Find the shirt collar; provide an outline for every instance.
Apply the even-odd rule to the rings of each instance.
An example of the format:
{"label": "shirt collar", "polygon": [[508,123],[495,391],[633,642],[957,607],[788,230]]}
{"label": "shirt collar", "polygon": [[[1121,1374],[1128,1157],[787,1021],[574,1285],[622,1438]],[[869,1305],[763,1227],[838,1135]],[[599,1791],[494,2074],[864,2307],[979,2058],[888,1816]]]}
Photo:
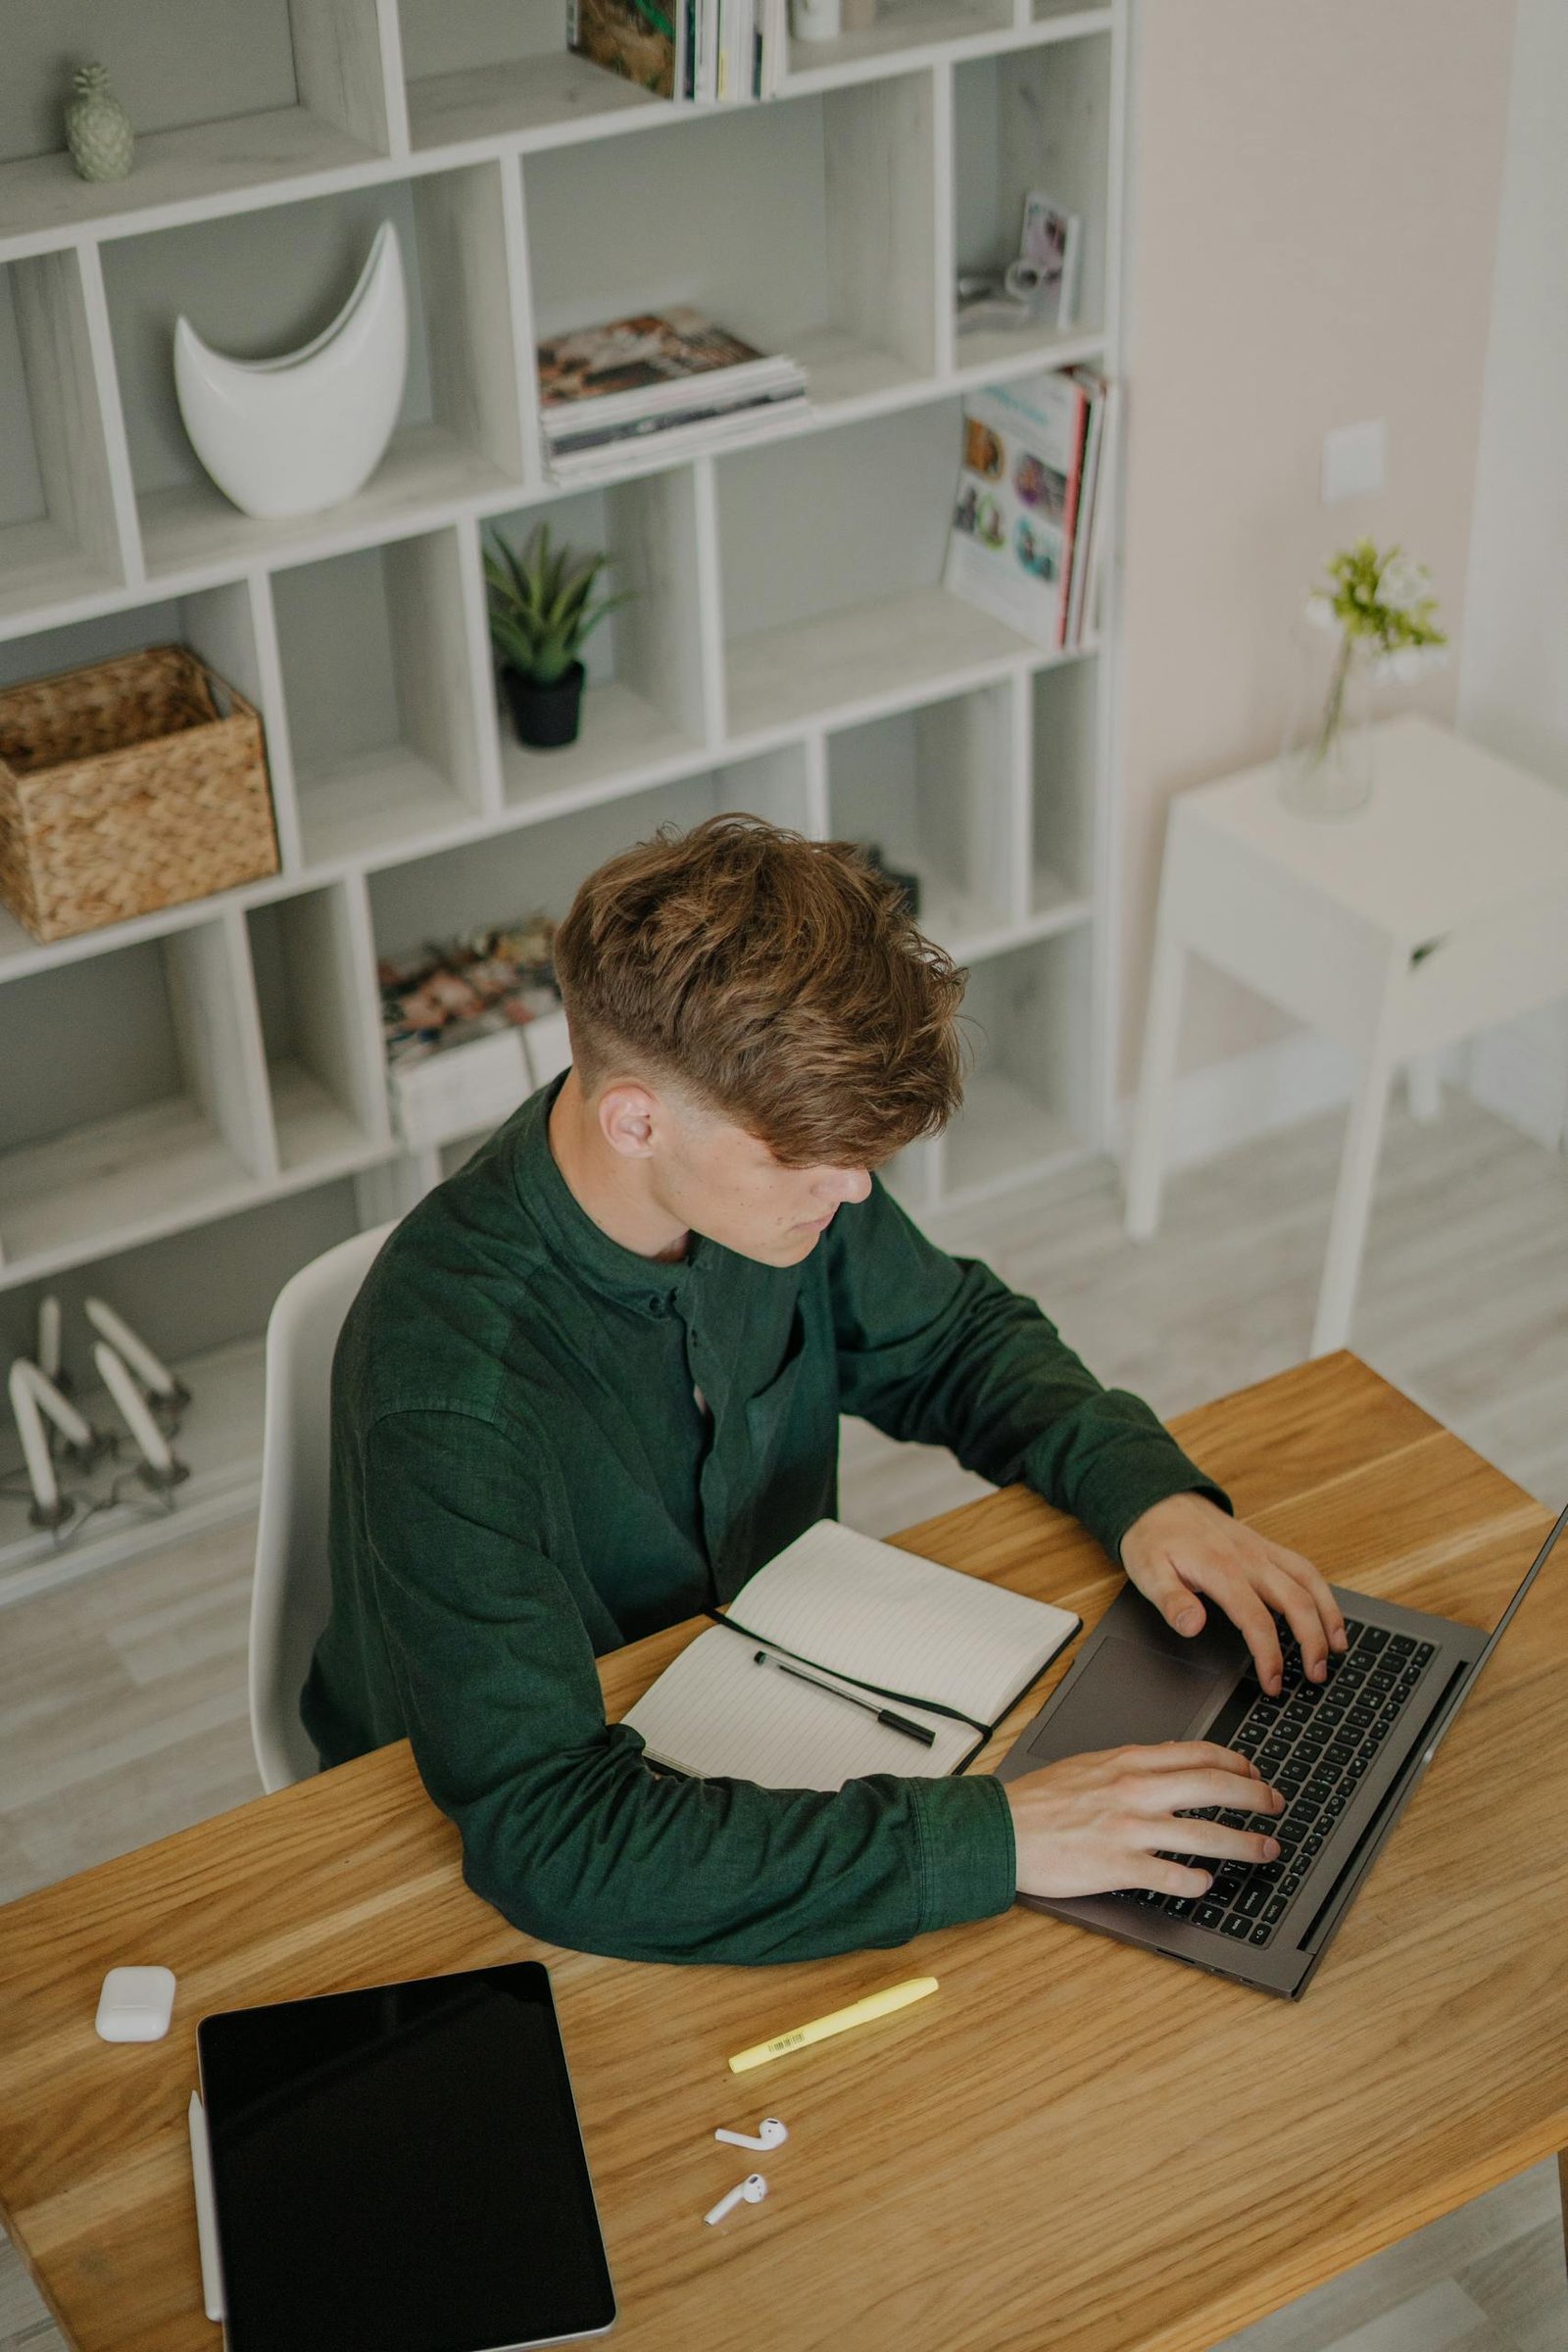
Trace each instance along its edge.
{"label": "shirt collar", "polygon": [[564,1081],[564,1072],[528,1101],[514,1127],[511,1170],[521,1206],[538,1230],[553,1260],[570,1265],[600,1292],[628,1306],[655,1315],[667,1314],[690,1296],[693,1281],[706,1259],[714,1256],[716,1248],[693,1233],[685,1260],[669,1262],[645,1257],[616,1242],[599,1226],[576,1200],[555,1160],[548,1134],[550,1112]]}

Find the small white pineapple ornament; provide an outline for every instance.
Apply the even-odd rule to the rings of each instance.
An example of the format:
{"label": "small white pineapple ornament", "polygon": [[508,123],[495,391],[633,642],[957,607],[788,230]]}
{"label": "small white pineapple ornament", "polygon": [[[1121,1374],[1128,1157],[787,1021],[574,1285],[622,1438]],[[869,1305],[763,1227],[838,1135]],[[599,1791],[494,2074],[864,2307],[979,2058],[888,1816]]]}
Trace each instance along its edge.
{"label": "small white pineapple ornament", "polygon": [[110,91],[108,70],[100,63],[86,63],[75,69],[73,78],[76,94],[66,107],[65,124],[68,147],[78,175],[87,182],[104,182],[123,179],[131,171],[134,137],[128,115]]}

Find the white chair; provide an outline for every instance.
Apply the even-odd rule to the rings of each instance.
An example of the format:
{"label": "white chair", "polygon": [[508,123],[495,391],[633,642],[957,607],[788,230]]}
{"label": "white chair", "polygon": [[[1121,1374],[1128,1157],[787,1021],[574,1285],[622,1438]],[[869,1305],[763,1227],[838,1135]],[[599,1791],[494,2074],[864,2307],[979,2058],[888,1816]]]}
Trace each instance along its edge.
{"label": "white chair", "polygon": [[329,1391],[332,1356],[343,1321],[392,1225],[387,1223],[338,1245],[297,1272],[281,1289],[269,1320],[266,1347],[264,1449],[249,1647],[249,1699],[254,1749],[265,1790],[271,1792],[317,1773],[319,1760],[299,1717],[299,1697],[316,1644],[329,1614],[330,1593],[326,1547],[329,1447]]}

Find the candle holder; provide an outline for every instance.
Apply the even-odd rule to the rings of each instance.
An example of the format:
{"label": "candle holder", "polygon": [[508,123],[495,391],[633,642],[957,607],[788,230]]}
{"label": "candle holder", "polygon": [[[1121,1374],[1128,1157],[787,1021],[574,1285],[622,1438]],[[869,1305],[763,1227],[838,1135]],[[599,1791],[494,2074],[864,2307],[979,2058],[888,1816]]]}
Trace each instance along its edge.
{"label": "candle holder", "polygon": [[[70,1378],[61,1361],[61,1320],[58,1302],[50,1297],[39,1313],[39,1362],[24,1356],[12,1362],[6,1385],[24,1458],[19,1471],[7,1474],[0,1497],[26,1501],[30,1526],[74,1541],[96,1514],[121,1506],[135,1508],[138,1486],[170,1511],[174,1507],[174,1490],[192,1474],[172,1449],[190,1391],[114,1310],[95,1298],[84,1301],[85,1319],[98,1337],[92,1350],[94,1367],[124,1427],[123,1435],[92,1426],[66,1393]],[[60,1474],[66,1466],[82,1477],[107,1460],[107,1482],[67,1491]],[[122,1451],[126,1435],[139,1459],[131,1464]]]}
{"label": "candle holder", "polygon": [[137,1465],[134,1474],[141,1484],[157,1494],[165,1494],[191,1476],[189,1466],[172,1453],[169,1463],[165,1466],[145,1459]]}

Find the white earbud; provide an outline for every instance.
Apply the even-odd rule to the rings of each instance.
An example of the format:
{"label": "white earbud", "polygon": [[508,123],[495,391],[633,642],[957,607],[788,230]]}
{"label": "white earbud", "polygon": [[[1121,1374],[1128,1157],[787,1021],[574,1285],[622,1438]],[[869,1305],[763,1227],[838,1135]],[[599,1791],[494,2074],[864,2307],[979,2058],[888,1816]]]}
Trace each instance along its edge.
{"label": "white earbud", "polygon": [[716,2140],[747,2149],[769,2150],[782,2144],[788,2137],[787,2128],[779,2119],[770,2117],[762,2120],[755,2136],[722,2129],[715,2130],[714,2136]]}
{"label": "white earbud", "polygon": [[707,2225],[716,2225],[742,2201],[751,2204],[760,2203],[767,2193],[767,2182],[763,2176],[754,2173],[725,2195],[704,2218]]}

